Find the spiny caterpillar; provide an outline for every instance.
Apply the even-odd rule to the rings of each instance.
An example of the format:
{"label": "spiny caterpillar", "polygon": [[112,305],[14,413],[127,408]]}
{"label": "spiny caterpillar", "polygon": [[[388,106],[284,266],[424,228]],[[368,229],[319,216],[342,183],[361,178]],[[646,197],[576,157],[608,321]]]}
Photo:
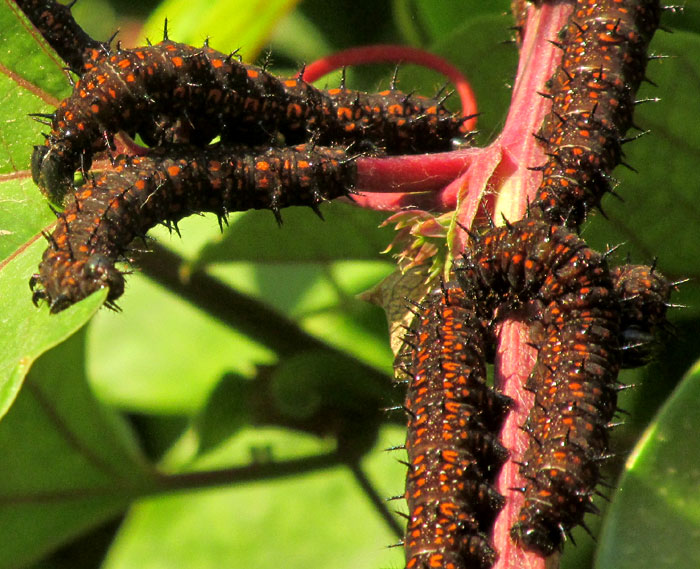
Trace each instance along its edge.
{"label": "spiny caterpillar", "polygon": [[381,153],[396,154],[445,151],[450,149],[454,138],[460,136],[465,118],[449,113],[442,101],[403,93],[393,88],[377,94],[369,94],[343,88],[322,91],[298,78],[280,79],[258,67],[241,63],[232,55],[226,55],[206,46],[199,48],[166,40],[158,44],[129,50],[119,49],[100,60],[79,79],[71,96],[61,102],[51,120],[51,130],[44,145],[35,147],[32,162],[33,179],[52,201],[60,204],[73,185],[73,175],[78,168],[89,169],[94,152],[104,148],[118,131],[141,135],[149,145],[183,143],[204,146],[218,135],[224,144],[264,144],[274,140],[277,135],[283,136],[287,145],[311,140],[321,145],[354,143]]}
{"label": "spiny caterpillar", "polygon": [[538,348],[538,358],[524,388],[535,393],[536,401],[523,428],[530,434],[531,442],[521,461],[520,471],[526,485],[518,490],[524,493],[525,503],[511,532],[513,539],[530,549],[547,556],[560,548],[570,528],[583,523],[584,513],[597,511],[590,500],[599,481],[599,462],[608,455],[608,425],[616,410],[617,376],[620,367],[632,367],[646,363],[650,348],[665,325],[665,313],[673,284],[650,266],[628,265],[609,271],[604,256],[590,249],[583,240],[564,227],[553,226],[538,220],[527,219],[492,230],[476,238],[474,245],[454,267],[465,295],[480,299],[495,322],[516,309],[524,309],[534,318],[531,328],[532,343]]}
{"label": "spiny caterpillar", "polygon": [[409,379],[405,405],[409,419],[406,444],[409,467],[406,484],[406,499],[409,507],[405,543],[406,569],[450,568],[463,569],[470,567],[489,568],[495,560],[495,553],[488,540],[488,533],[505,499],[494,488],[495,476],[508,455],[498,441],[498,434],[511,400],[486,385],[486,353],[490,344],[487,326],[476,302],[452,283],[429,295],[420,303],[415,323],[406,338],[407,348],[401,368]]}
{"label": "spiny caterpillar", "polygon": [[544,177],[530,208],[531,217],[540,217],[552,223],[578,227],[592,208],[598,207],[604,194],[610,190],[609,174],[620,163],[625,134],[633,123],[635,96],[644,75],[648,59],[647,48],[659,23],[661,8],[658,0],[577,0],[569,23],[561,33],[558,44],[564,52],[561,66],[550,80],[548,97],[552,99],[552,106],[537,137],[545,148],[549,158],[543,168]]}
{"label": "spiny caterpillar", "polygon": [[356,163],[342,148],[303,146],[254,150],[247,147],[230,147],[215,145],[205,149],[181,146],[153,149],[147,156],[117,158],[113,168],[94,178],[89,177],[87,183],[78,189],[65,211],[57,213],[57,226],[47,238],[49,245],[43,256],[39,271],[30,281],[34,301],[46,300],[55,314],[101,288],[109,287],[108,303],[111,307],[124,290],[124,277],[114,264],[123,258],[131,242],[159,223],[171,226],[184,217],[199,212],[214,212],[223,222],[229,212],[253,209],[271,209],[279,221],[281,208],[296,205],[306,205],[316,209],[320,202],[349,194],[355,181]]}

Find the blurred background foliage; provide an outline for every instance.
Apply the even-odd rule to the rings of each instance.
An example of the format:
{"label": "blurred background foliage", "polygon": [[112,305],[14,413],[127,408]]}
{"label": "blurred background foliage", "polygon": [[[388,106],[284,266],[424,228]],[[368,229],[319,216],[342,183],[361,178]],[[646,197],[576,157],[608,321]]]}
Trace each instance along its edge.
{"label": "blurred background foliage", "polygon": [[[159,247],[129,279],[119,313],[96,309],[102,298],[91,299],[69,314],[51,318],[31,306],[26,282],[44,247],[33,238],[52,218],[30,180],[0,178],[3,199],[0,282],[3,303],[6,382],[1,402],[8,408],[32,360],[37,358],[16,401],[0,425],[3,475],[0,479],[0,568],[54,569],[100,567],[111,569],[270,567],[327,569],[398,567],[403,563],[401,548],[389,549],[399,518],[387,512],[384,497],[403,493],[405,469],[385,448],[403,443],[404,417],[380,411],[401,401],[402,393],[391,385],[392,359],[383,311],[356,298],[395,270],[391,257],[380,253],[392,239],[392,230],[378,227],[385,215],[338,203],[324,206],[325,224],[307,210],[287,210],[280,229],[268,211],[233,215],[223,235],[212,216],[194,217],[181,224],[182,240],[161,228],[153,231]],[[659,87],[644,85],[639,97],[661,97],[661,103],[641,105],[635,121],[652,134],[625,147],[626,159],[639,173],[617,168],[621,200],[606,199],[606,218],[599,214],[584,226],[583,235],[598,250],[622,243],[615,261],[649,262],[658,255],[660,269],[673,278],[691,278],[673,300],[689,308],[670,311],[676,332],[661,360],[621,378],[639,387],[621,394],[627,423],[614,431],[614,448],[629,449],[648,431],[626,467],[624,500],[615,500],[598,545],[582,531],[574,532],[579,547],[566,549],[563,567],[591,567],[598,546],[597,567],[691,567],[699,567],[698,522],[700,518],[696,398],[697,376],[690,370],[698,357],[700,242],[696,237],[698,181],[694,171],[699,160],[700,12],[692,3],[683,13],[663,17],[673,34],[657,33],[652,51],[673,57],[649,63],[648,75]],[[346,47],[381,42],[421,46],[447,58],[467,73],[477,94],[480,110],[478,143],[486,144],[497,135],[505,118],[517,61],[507,0],[443,0],[367,1],[130,1],[80,0],[73,9],[78,21],[98,40],[117,35],[126,47],[159,41],[166,16],[171,39],[199,45],[206,39],[220,51],[239,49],[245,60],[258,61],[269,52],[273,71],[292,75],[301,64]],[[17,135],[6,125],[38,110],[25,101],[7,102],[16,82],[5,72],[2,137],[16,145],[0,152],[0,175],[24,170],[41,128],[23,122]],[[431,95],[442,85],[440,76],[408,64],[399,70],[400,89]],[[394,66],[374,65],[349,69],[349,86],[372,91],[388,85]],[[210,285],[217,302],[231,306],[232,318],[187,297],[186,288]],[[56,68],[37,81],[58,98],[70,89]],[[22,62],[7,35],[0,52],[7,69],[13,61],[33,72],[46,64]],[[153,278],[161,261],[186,287]],[[624,451],[606,467],[615,481],[627,458]],[[6,2],[1,8],[4,22],[15,22]],[[336,86],[337,74],[318,83]],[[659,559],[647,554],[653,540]]]}

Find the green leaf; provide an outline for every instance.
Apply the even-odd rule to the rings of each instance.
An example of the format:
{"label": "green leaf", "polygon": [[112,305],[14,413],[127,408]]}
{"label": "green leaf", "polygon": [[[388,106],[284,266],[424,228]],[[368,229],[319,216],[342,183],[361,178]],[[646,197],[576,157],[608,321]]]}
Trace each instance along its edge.
{"label": "green leaf", "polygon": [[64,93],[68,84],[62,65],[53,52],[37,39],[38,35],[15,6],[5,3],[0,5],[0,26],[4,30],[0,42],[0,91],[4,97],[0,109],[0,212],[0,258],[5,259],[0,265],[0,312],[3,318],[2,335],[2,363],[0,367],[0,418],[12,403],[31,364],[39,355],[67,338],[89,319],[106,296],[103,292],[57,316],[50,316],[45,306],[38,309],[32,306],[28,280],[36,270],[45,241],[37,234],[54,219],[39,191],[33,186],[28,169],[33,145],[41,142],[40,125],[26,117],[27,113],[51,111],[56,102],[52,95]]}
{"label": "green leaf", "polygon": [[[282,55],[296,63],[313,61],[321,54],[332,52],[331,47],[325,38],[322,30],[297,10],[292,12],[278,23],[271,39],[271,53],[275,54],[275,59]],[[294,71],[299,71],[297,66]]]}
{"label": "green leaf", "polygon": [[[459,29],[465,24],[471,25],[473,21],[483,15],[490,16],[498,16],[509,15],[510,2],[506,0],[492,0],[488,2],[481,0],[441,0],[438,10],[433,0],[414,0],[410,2],[403,2],[404,5],[412,5],[415,17],[432,40],[430,43],[435,42],[441,43],[449,36],[459,33]],[[506,27],[511,25],[509,20],[501,18]]]}
{"label": "green leaf", "polygon": [[249,408],[253,385],[251,381],[238,374],[228,373],[218,383],[201,412],[196,418],[195,427],[198,438],[200,452],[207,452],[239,432],[251,421],[252,414]]}
{"label": "green leaf", "polygon": [[146,34],[157,41],[162,37],[163,23],[167,17],[171,39],[198,46],[207,38],[213,38],[212,45],[221,51],[241,49],[241,54],[248,60],[254,59],[262,48],[280,19],[298,4],[298,0],[268,0],[262,3],[243,0],[229,0],[214,2],[210,0],[166,0],[153,12],[145,26]]}
{"label": "green leaf", "polygon": [[700,393],[700,369],[696,366],[674,393],[648,428],[627,462],[626,469],[608,514],[601,538],[596,567],[600,569],[653,568],[693,569],[700,566],[700,544],[697,539],[700,523],[700,467],[700,447],[697,443],[697,434],[700,429],[700,417],[696,411]]}
{"label": "green leaf", "polygon": [[[14,252],[24,247],[35,240],[42,229],[47,228],[55,219],[45,200],[31,179],[26,173],[19,173],[17,178],[13,178],[0,181],[0,259],[6,259]],[[41,244],[47,244],[42,237]],[[40,257],[36,257],[37,263]]]}
{"label": "green leaf", "polygon": [[0,568],[21,567],[84,531],[112,517],[127,507],[132,497],[151,485],[150,475],[129,433],[116,417],[98,404],[87,387],[83,370],[85,334],[80,332],[36,362],[16,403],[0,425],[0,451],[3,457],[3,475],[0,479],[0,524],[11,531],[0,532]]}
{"label": "green leaf", "polygon": [[[120,7],[110,0],[81,0],[72,6],[71,13],[81,27],[92,37],[105,42],[117,33],[114,39],[118,41],[122,40],[130,42],[136,40],[141,45],[145,39],[141,36],[128,38],[124,35],[131,35],[132,22],[128,26],[123,25],[120,31],[119,13],[117,12]],[[136,6],[128,6],[133,10]]]}
{"label": "green leaf", "polygon": [[160,414],[193,414],[205,403],[209,394],[224,373],[232,370],[249,376],[253,371],[255,364],[274,361],[274,356],[262,347],[240,334],[138,275],[131,275],[127,292],[120,302],[124,312],[118,313],[102,311],[92,323],[89,336],[88,367],[92,385],[102,400],[127,411]]}
{"label": "green leaf", "polygon": [[[44,100],[44,104],[54,106],[58,99],[65,97],[70,91],[70,86],[64,71],[65,64],[45,42],[14,3],[6,1],[0,5],[0,27],[3,31],[0,41],[0,61],[2,67],[1,73],[3,81],[0,91],[4,97],[1,108],[5,112],[22,111],[22,107],[31,103],[23,101],[31,96]],[[3,133],[8,126],[4,119],[1,123]],[[15,114],[14,119],[20,118],[20,114]],[[19,122],[22,126],[30,123]],[[26,112],[39,112],[33,109]],[[25,129],[20,127],[19,132]]]}
{"label": "green leaf", "polygon": [[315,219],[310,209],[301,207],[289,208],[283,212],[283,225],[278,229],[270,212],[251,212],[232,223],[220,240],[203,249],[197,262],[204,264],[232,261],[251,261],[264,263],[277,262],[288,263],[311,262],[323,263],[340,258],[348,260],[375,260],[386,259],[379,254],[393,236],[393,230],[378,228],[386,216],[381,213],[363,211],[353,206],[339,203],[333,203],[321,208],[325,221]]}
{"label": "green leaf", "polygon": [[367,408],[367,398],[375,397],[376,411],[381,396],[386,396],[385,390],[378,390],[377,385],[362,374],[362,368],[345,359],[325,352],[316,351],[302,353],[279,364],[272,375],[272,390],[276,401],[281,410],[290,416],[297,418],[307,418],[323,407],[330,407],[358,413]]}
{"label": "green leaf", "polygon": [[31,292],[28,285],[29,276],[36,270],[36,260],[45,246],[44,239],[35,241],[0,264],[0,314],[2,314],[2,325],[0,329],[0,343],[3,347],[0,363],[0,417],[5,413],[12,403],[30,366],[44,352],[68,338],[90,318],[106,298],[106,291],[100,291],[84,301],[57,315],[50,315],[46,306],[34,307],[31,301]]}
{"label": "green leaf", "polygon": [[700,5],[692,2],[687,2],[679,5],[672,11],[666,14],[662,19],[662,23],[674,31],[678,31],[683,30],[698,34],[700,30]]}
{"label": "green leaf", "polygon": [[29,117],[29,113],[51,113],[59,100],[55,97],[65,96],[69,89],[67,78],[62,68],[63,64],[47,46],[37,40],[37,34],[16,6],[4,2],[0,7],[0,29],[4,30],[0,38],[0,259],[4,259],[50,223],[54,218],[40,193],[31,181],[29,167],[33,146],[42,142],[41,131],[47,129]]}
{"label": "green leaf", "polygon": [[[359,567],[395,567],[400,565],[403,553],[400,548],[388,549],[388,545],[397,541],[377,515],[346,468],[338,467],[326,471],[196,493],[162,497],[141,502],[131,510],[104,564],[103,569],[179,567],[217,568],[224,567],[283,567],[287,569],[355,569]],[[238,459],[248,460],[253,452],[260,454],[263,449],[277,459],[307,454],[320,446],[314,439],[268,429],[242,433],[214,455],[200,461],[209,468],[218,463],[229,464]],[[400,491],[406,468],[380,449],[403,440],[404,435],[399,429],[388,430],[363,464],[373,483],[379,485],[381,496]]]}

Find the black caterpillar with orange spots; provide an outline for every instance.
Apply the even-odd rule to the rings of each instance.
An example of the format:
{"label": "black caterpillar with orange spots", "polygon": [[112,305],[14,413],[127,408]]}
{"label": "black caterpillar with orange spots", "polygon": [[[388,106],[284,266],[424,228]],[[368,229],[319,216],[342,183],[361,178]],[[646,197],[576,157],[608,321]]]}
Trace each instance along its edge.
{"label": "black caterpillar with orange spots", "polygon": [[114,264],[123,259],[131,242],[160,222],[170,227],[186,216],[200,212],[214,212],[223,222],[229,212],[253,209],[271,209],[279,221],[279,209],[294,205],[305,205],[316,209],[320,202],[350,194],[356,175],[356,161],[340,148],[301,146],[265,150],[215,145],[205,149],[180,145],[175,148],[152,149],[146,156],[117,158],[112,170],[88,179],[58,218],[56,228],[47,238],[49,245],[43,256],[38,272],[30,280],[34,303],[45,299],[55,314],[101,288],[109,287],[107,303],[111,307],[124,290],[124,277]]}
{"label": "black caterpillar with orange spots", "polygon": [[611,272],[616,294],[621,303],[621,318],[622,368],[632,368],[642,366],[649,362],[660,348],[663,339],[670,331],[666,315],[671,294],[678,283],[672,283],[653,266],[627,264],[613,268]]}
{"label": "black caterpillar with orange spots", "polygon": [[166,40],[156,45],[128,50],[119,49],[96,63],[76,84],[72,95],[61,102],[51,122],[52,128],[45,145],[36,147],[32,159],[32,172],[35,183],[57,204],[73,186],[73,174],[78,168],[89,169],[93,153],[104,148],[116,132],[139,133],[148,145],[183,143],[204,146],[218,135],[225,144],[264,144],[281,135],[287,145],[312,140],[321,145],[358,143],[391,154],[441,151],[450,149],[453,139],[459,136],[465,119],[451,114],[440,101],[403,93],[394,89],[377,94],[369,94],[343,88],[326,92],[315,88],[299,78],[281,80],[261,68],[239,62],[234,56],[221,53],[206,46],[198,48]]}
{"label": "black caterpillar with orange spots", "polygon": [[232,121],[276,130],[272,117],[279,113],[282,91],[277,80],[207,47],[196,48],[166,40],[157,45],[129,50],[118,50],[100,62],[77,81],[72,95],[60,103],[52,121],[52,130],[45,145],[36,147],[32,159],[32,173],[35,181],[56,203],[62,203],[63,195],[72,188],[74,171],[80,166],[88,170],[94,149],[104,149],[105,140],[118,131],[153,133],[172,123],[167,117],[178,115],[185,117],[181,132],[191,126],[191,133],[180,135],[181,141],[203,146],[222,131],[221,122]]}
{"label": "black caterpillar with orange spots", "polygon": [[72,16],[71,9],[77,0],[73,0],[69,5],[64,5],[52,0],[15,0],[16,3],[49,44],[63,60],[71,71],[79,75],[92,68],[97,60],[101,59],[109,53],[109,44],[97,41],[91,37],[80,27]]}
{"label": "black caterpillar with orange spots", "polygon": [[527,484],[521,489],[526,500],[510,533],[514,540],[529,549],[548,555],[559,549],[570,529],[583,523],[584,513],[597,511],[590,500],[599,481],[599,462],[608,455],[607,427],[616,410],[617,376],[620,366],[633,367],[647,362],[649,348],[665,325],[665,314],[672,285],[652,267],[628,265],[609,271],[604,256],[590,249],[585,242],[565,227],[551,226],[543,221],[526,219],[511,225],[493,229],[477,239],[473,248],[454,268],[466,296],[482,299],[488,311],[500,319],[518,308],[536,317],[531,329],[532,341],[538,349],[538,358],[525,387],[535,393],[536,401],[523,428],[531,435],[531,442],[521,461],[521,474]]}
{"label": "black caterpillar with orange spots", "polygon": [[[540,355],[526,387],[537,393],[537,403],[524,427],[533,440],[522,461],[525,503],[511,535],[524,546],[548,554],[559,548],[569,528],[581,523],[598,480],[598,463],[607,453],[607,425],[615,410],[617,368],[645,363],[663,322],[670,284],[650,267],[626,267],[609,272],[604,259],[564,228],[548,226],[551,221],[577,226],[607,188],[607,175],[619,161],[621,137],[630,125],[632,98],[644,70],[627,57],[646,47],[654,26],[642,10],[615,20],[632,2],[588,2],[577,3],[574,20],[561,37],[569,43],[561,70],[552,80],[553,109],[540,133],[551,155],[532,213],[549,221],[526,221],[488,233],[457,268],[463,290],[452,284],[426,298],[409,338],[406,408],[409,412],[407,498],[410,514],[405,543],[407,569],[489,567],[496,557],[487,535],[504,499],[494,488],[495,476],[507,454],[496,438],[510,402],[485,384],[485,364],[493,343],[490,327],[494,316],[525,306],[538,320],[531,330]],[[47,300],[52,312],[61,311],[96,290],[107,287],[110,307],[124,291],[124,276],[115,264],[128,254],[129,243],[157,223],[173,224],[192,212],[211,211],[223,219],[229,211],[263,207],[276,213],[288,205],[310,205],[347,194],[355,181],[355,164],[346,149],[322,147],[329,144],[358,144],[392,154],[447,150],[465,120],[449,114],[439,101],[406,95],[394,89],[373,95],[342,89],[319,91],[299,78],[282,79],[206,47],[196,48],[169,41],[135,50],[109,49],[102,43],[78,50],[80,36],[63,20],[68,50],[80,51],[80,82],[55,114],[47,144],[34,149],[33,178],[58,202],[72,189],[75,168],[89,169],[93,153],[109,146],[117,130],[139,135],[154,148],[142,157],[116,158],[114,170],[86,180],[61,214],[37,275],[31,279],[34,301]],[[255,144],[282,139],[288,144],[313,140],[316,146],[256,150]],[[24,2],[37,11],[52,2]],[[223,143],[206,148],[217,135]],[[649,34],[640,42],[633,33]]]}
{"label": "black caterpillar with orange spots", "polygon": [[[653,267],[638,265],[625,265],[611,270],[612,295],[606,290],[587,286],[582,291],[565,294],[558,303],[552,303],[541,314],[544,332],[537,361],[526,387],[535,393],[535,403],[523,428],[532,436],[532,442],[522,460],[521,473],[529,483],[524,489],[526,502],[512,531],[513,538],[546,556],[561,548],[566,535],[573,525],[583,524],[582,517],[585,512],[597,513],[597,509],[590,501],[591,492],[600,479],[598,465],[608,454],[607,423],[615,411],[616,367],[631,368],[647,364],[659,345],[661,333],[668,327],[665,315],[673,285]],[[601,323],[612,323],[619,313],[620,326],[617,339],[612,335],[612,327],[604,328]],[[610,295],[617,306],[615,310],[611,305]]]}
{"label": "black caterpillar with orange spots", "polygon": [[486,385],[486,353],[492,343],[485,320],[477,302],[452,283],[427,296],[420,304],[415,323],[406,338],[407,349],[401,369],[409,379],[405,405],[409,419],[406,446],[408,465],[406,488],[408,519],[405,542],[406,568],[410,569],[490,567],[497,557],[487,538],[495,517],[505,500],[494,488],[495,477],[508,454],[498,441],[497,436],[511,400]]}
{"label": "black caterpillar with orange spots", "polygon": [[564,52],[561,66],[550,80],[548,97],[553,101],[551,111],[545,118],[538,138],[546,149],[549,158],[543,167],[544,177],[531,208],[531,217],[541,217],[552,223],[578,227],[592,208],[599,207],[603,195],[610,190],[610,173],[621,161],[625,133],[632,126],[636,92],[645,75],[648,45],[659,24],[661,8],[658,0],[577,0],[569,23],[560,33],[559,44]]}
{"label": "black caterpillar with orange spots", "polygon": [[492,313],[517,308],[527,309],[539,315],[539,331],[532,339],[539,349],[538,358],[526,387],[535,391],[537,399],[524,428],[531,434],[531,443],[522,460],[521,473],[525,480],[525,503],[511,532],[513,538],[522,545],[548,555],[560,547],[565,532],[582,522],[584,514],[592,509],[591,498],[598,480],[598,463],[607,453],[607,426],[615,411],[617,374],[619,367],[620,308],[614,293],[612,280],[604,257],[589,248],[585,242],[565,228],[553,226],[541,221],[523,220],[510,226],[492,229],[476,241],[474,248],[456,266],[458,279],[466,294],[490,300]]}

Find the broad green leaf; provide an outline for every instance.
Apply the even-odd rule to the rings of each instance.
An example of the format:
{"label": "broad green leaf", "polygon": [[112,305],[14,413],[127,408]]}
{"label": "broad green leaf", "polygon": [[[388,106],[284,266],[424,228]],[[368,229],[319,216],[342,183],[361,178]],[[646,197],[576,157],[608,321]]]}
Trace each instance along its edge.
{"label": "broad green leaf", "polygon": [[[328,278],[328,265],[308,263],[293,264],[283,263],[267,264],[258,266],[251,264],[236,264],[213,265],[210,272],[225,282],[247,294],[261,298],[265,302],[290,317],[296,318],[308,313],[313,313],[335,307],[338,302],[338,292],[332,280]],[[285,282],[284,286],[280,286],[280,282]]]}
{"label": "broad green leaf", "polygon": [[391,264],[374,262],[337,262],[329,265],[307,264],[282,264],[257,266],[248,271],[248,279],[242,278],[246,273],[238,270],[238,266],[221,265],[211,269],[211,273],[247,294],[258,296],[279,311],[298,321],[302,328],[328,344],[338,347],[383,370],[390,369],[390,353],[384,340],[386,336],[386,326],[384,316],[378,308],[368,305],[355,297],[386,276],[392,269]]}
{"label": "broad green leaf", "polygon": [[678,5],[673,5],[674,9],[665,15],[662,20],[663,23],[674,31],[678,31],[682,30],[691,32],[697,34],[700,32],[700,5],[692,0]]}
{"label": "broad green leaf", "polygon": [[[14,252],[34,241],[42,229],[48,228],[55,219],[45,200],[34,183],[25,173],[19,173],[18,177],[0,180],[0,259],[6,259]],[[46,241],[41,237],[40,242],[46,246]],[[39,256],[35,261],[39,262]]]}
{"label": "broad green leaf", "polygon": [[171,39],[194,45],[199,45],[208,38],[212,38],[212,46],[222,51],[241,49],[242,56],[248,60],[255,59],[281,18],[294,8],[299,0],[269,0],[263,3],[244,0],[166,0],[154,11],[145,26],[145,34],[157,41],[162,37],[163,23],[168,18]]}
{"label": "broad green leaf", "polygon": [[[65,64],[45,42],[14,3],[5,1],[0,6],[0,28],[4,31],[0,38],[0,61],[2,65],[3,82],[0,90],[7,98],[3,101],[2,108],[7,112],[15,110],[19,111],[14,118],[26,120],[20,107],[29,103],[23,103],[21,97],[27,97],[29,93],[44,100],[45,104],[55,106],[55,102],[69,93],[70,87],[64,69]],[[3,132],[8,125],[6,119],[1,122]],[[8,90],[9,85],[16,85],[17,91]],[[25,112],[39,112],[33,109]]]}
{"label": "broad green leaf", "polygon": [[256,384],[240,375],[231,373],[224,375],[211,393],[206,404],[195,420],[195,427],[199,452],[207,452],[241,431],[246,425],[250,424],[253,414],[250,406]]}
{"label": "broad green leaf", "polygon": [[271,53],[275,54],[275,58],[284,56],[296,63],[310,62],[315,60],[319,55],[331,52],[331,47],[320,29],[299,10],[295,10],[279,22],[271,39]]}
{"label": "broad green leaf", "polygon": [[0,533],[0,568],[15,568],[37,559],[47,552],[86,530],[124,510],[132,499],[152,484],[150,475],[129,433],[118,418],[98,404],[88,389],[83,371],[85,333],[79,333],[41,358],[33,368],[16,403],[0,425],[0,448],[3,458],[3,475],[0,481],[0,524],[8,530]]}
{"label": "broad green leaf", "polygon": [[379,254],[393,238],[393,231],[387,228],[379,229],[379,225],[385,218],[386,214],[367,212],[346,204],[332,203],[322,208],[324,221],[317,219],[309,208],[298,207],[286,209],[283,213],[283,226],[277,227],[270,212],[253,212],[240,218],[226,230],[221,240],[203,249],[199,258],[200,263],[208,263],[232,261],[252,261],[264,263],[276,262],[280,263],[325,262],[340,258],[348,260],[376,260],[384,258]]}
{"label": "broad green leaf", "polygon": [[84,301],[56,315],[51,315],[45,305],[34,307],[31,300],[32,295],[28,285],[29,278],[36,269],[36,260],[45,246],[44,238],[39,238],[0,264],[0,317],[2,321],[0,328],[0,343],[3,347],[0,366],[0,417],[5,413],[12,403],[22,383],[24,377],[35,360],[44,352],[68,338],[92,316],[106,297],[106,291],[100,291]]}
{"label": "broad green leaf", "polygon": [[65,91],[67,81],[59,60],[43,43],[38,42],[36,33],[14,5],[3,3],[0,7],[0,22],[3,32],[0,42],[0,162],[0,234],[0,258],[5,259],[0,265],[0,313],[3,319],[2,333],[3,357],[0,373],[0,417],[5,413],[14,400],[23,378],[34,360],[44,352],[67,338],[88,320],[105,297],[104,292],[56,316],[50,316],[45,306],[38,309],[32,305],[28,281],[36,269],[46,242],[37,234],[54,219],[43,198],[31,181],[28,168],[33,145],[41,143],[40,126],[25,115],[30,112],[47,112],[56,103],[53,94]]}
{"label": "broad green leaf", "polygon": [[364,375],[362,368],[347,360],[326,352],[316,351],[302,353],[280,363],[274,370],[271,380],[275,401],[284,413],[296,418],[308,418],[322,408],[331,407],[340,411],[359,413],[363,411],[374,412],[366,405],[373,402],[375,411],[379,408],[381,396],[387,397],[386,390],[381,388]]}
{"label": "broad green leaf", "polygon": [[[71,7],[71,13],[80,26],[92,37],[102,41],[106,41],[114,36],[114,43],[125,40],[129,48],[134,41],[139,45],[144,44],[144,38],[140,34],[134,38],[129,30],[120,29],[118,22],[118,10],[119,6],[109,0],[80,0]],[[131,37],[125,38],[125,32]]]}
{"label": "broad green leaf", "polygon": [[41,132],[48,129],[28,117],[30,113],[51,113],[58,102],[57,96],[64,96],[69,91],[69,85],[60,60],[43,42],[17,7],[4,2],[0,7],[0,28],[3,32],[0,36],[0,259],[5,259],[8,255],[30,239],[54,219],[42,196],[31,180],[29,169],[30,160],[34,145],[43,143]]}
{"label": "broad green leaf", "polygon": [[275,365],[260,367],[252,380],[228,373],[219,383],[195,423],[200,452],[211,449],[240,431],[246,423],[262,427],[266,425],[280,425],[322,436],[340,438],[347,453],[351,448],[355,454],[363,452],[374,443],[377,427],[384,417],[380,409],[395,398],[396,393],[389,381],[378,382],[374,376],[368,375],[365,366],[338,353],[312,349],[284,359]]}
{"label": "broad green leaf", "polygon": [[386,323],[383,315],[378,308],[372,307],[356,310],[350,314],[341,307],[337,309],[315,315],[310,315],[303,320],[304,329],[317,337],[390,375],[392,358],[390,350],[386,340]]}
{"label": "broad green leaf", "polygon": [[[331,569],[399,566],[403,553],[400,548],[386,548],[398,540],[386,528],[346,468],[337,468],[275,480],[141,501],[131,510],[102,569],[182,567],[214,568],[227,567],[269,567]],[[310,454],[311,449],[324,448],[311,439],[269,429],[242,433],[214,455],[200,461],[209,468],[223,461],[229,465],[234,459],[248,461],[254,449],[264,449],[276,459]],[[400,492],[406,468],[380,449],[402,442],[404,435],[398,430],[388,430],[363,463],[381,496]]]}
{"label": "broad green leaf", "polygon": [[323,0],[305,0],[298,4],[297,9],[313,22],[324,38],[332,46],[334,51],[355,46],[382,43],[395,43],[395,30],[392,19],[391,7],[389,2],[378,2],[374,0],[354,0],[351,5],[345,2],[330,2]]}
{"label": "broad green leaf", "polygon": [[700,426],[700,418],[696,411],[700,393],[700,372],[697,365],[674,393],[651,424],[628,460],[625,472],[609,511],[601,538],[596,567],[600,569],[659,569],[663,568],[690,569],[700,566],[700,543],[697,538],[700,528],[700,447],[697,436]]}
{"label": "broad green leaf", "polygon": [[[419,31],[418,35],[426,38],[426,44],[440,42],[456,32],[464,24],[482,15],[491,15],[500,16],[509,15],[510,3],[506,0],[492,0],[488,2],[481,0],[441,0],[438,10],[433,0],[413,0],[411,1],[394,1],[395,13],[405,13],[399,20],[406,25],[412,24]],[[408,32],[409,37],[416,35],[416,31],[411,32],[407,29],[402,27],[404,33]],[[502,17],[505,26],[509,25],[510,20]]]}
{"label": "broad green leaf", "polygon": [[102,400],[123,410],[162,414],[192,414],[204,404],[210,392],[224,373],[232,371],[250,375],[255,365],[274,361],[274,356],[264,348],[195,308],[139,275],[129,277],[127,292],[120,301],[121,313],[102,311],[91,325],[89,334],[88,367],[92,385]]}
{"label": "broad green leaf", "polygon": [[[126,410],[157,413],[193,413],[204,403],[210,391],[225,372],[235,372],[250,376],[257,365],[274,362],[274,355],[254,342],[206,315],[138,275],[131,275],[127,292],[120,301],[122,313],[100,312],[90,328],[89,359],[90,377],[97,392],[107,401]],[[245,266],[222,266],[211,273],[247,294],[257,296],[283,313],[298,319],[303,329],[383,370],[391,369],[388,348],[382,341],[387,331],[380,310],[352,298],[386,273],[387,264],[373,263],[371,267],[357,268],[346,266],[331,267],[283,265],[254,270]]]}

